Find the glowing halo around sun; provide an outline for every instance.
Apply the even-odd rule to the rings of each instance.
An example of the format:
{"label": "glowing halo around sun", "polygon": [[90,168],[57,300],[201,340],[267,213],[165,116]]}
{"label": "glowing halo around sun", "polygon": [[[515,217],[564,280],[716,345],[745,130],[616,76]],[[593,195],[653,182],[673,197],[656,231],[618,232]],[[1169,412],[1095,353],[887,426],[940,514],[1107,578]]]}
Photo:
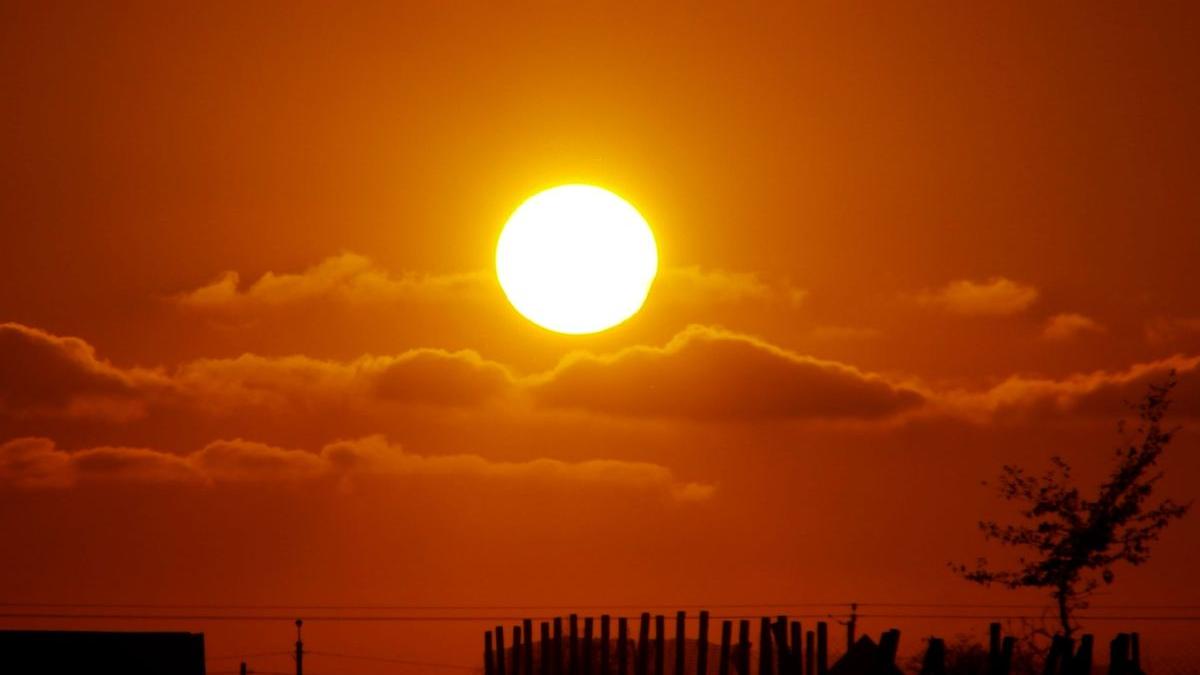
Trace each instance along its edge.
{"label": "glowing halo around sun", "polygon": [[610,191],[587,185],[563,185],[538,193],[521,204],[509,218],[499,238],[496,253],[496,270],[500,285],[516,310],[535,324],[556,332],[570,334],[594,333],[621,323],[641,309],[656,274],[658,262],[656,242],[648,224],[635,208]]}

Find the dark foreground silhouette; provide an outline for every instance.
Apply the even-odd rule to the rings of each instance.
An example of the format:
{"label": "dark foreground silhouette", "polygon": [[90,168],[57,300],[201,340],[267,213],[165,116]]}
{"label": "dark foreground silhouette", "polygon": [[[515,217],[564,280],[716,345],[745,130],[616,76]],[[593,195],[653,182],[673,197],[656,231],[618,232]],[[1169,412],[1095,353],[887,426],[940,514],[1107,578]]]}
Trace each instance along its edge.
{"label": "dark foreground silhouette", "polygon": [[[540,640],[533,641],[533,620],[527,619],[511,630],[511,647],[506,647],[504,626],[486,632],[484,638],[484,675],[665,675],[668,659],[673,665],[670,675],[900,675],[902,671],[896,664],[901,631],[894,629],[884,632],[876,642],[867,636],[855,637],[853,621],[847,625],[846,651],[835,663],[829,664],[828,623],[817,621],[816,630],[803,631],[802,624],[785,616],[759,618],[757,646],[750,641],[751,619],[737,619],[737,640],[733,638],[734,618],[721,621],[719,644],[709,642],[709,613],[698,614],[698,637],[692,641],[685,635],[686,612],[676,613],[674,637],[667,643],[664,615],[641,614],[637,639],[629,636],[629,619],[617,616],[615,644],[611,637],[613,616],[599,616],[599,636],[596,640],[596,618],[584,617],[580,636],[578,615],[566,616],[566,637],[562,616],[540,622]],[[1015,675],[1030,668],[1014,669],[1015,637],[1002,637],[1000,623],[990,625],[987,656],[973,668],[964,669],[949,660],[945,640],[930,637],[919,667],[920,675]],[[1093,668],[1094,637],[1087,633],[1077,640],[1057,635],[1039,664],[1042,675],[1091,675]],[[1142,675],[1138,633],[1119,633],[1110,643],[1108,675]]]}
{"label": "dark foreground silhouette", "polygon": [[0,654],[4,660],[3,672],[25,675],[70,675],[119,673],[123,675],[205,675],[204,634],[176,632],[18,631],[0,631]]}

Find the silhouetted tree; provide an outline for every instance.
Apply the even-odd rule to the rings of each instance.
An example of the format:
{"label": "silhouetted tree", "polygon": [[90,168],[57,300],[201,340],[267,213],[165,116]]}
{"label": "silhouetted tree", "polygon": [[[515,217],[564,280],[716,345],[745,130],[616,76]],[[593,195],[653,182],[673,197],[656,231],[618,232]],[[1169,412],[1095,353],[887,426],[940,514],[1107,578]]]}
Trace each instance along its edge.
{"label": "silhouetted tree", "polygon": [[1150,546],[1170,522],[1183,516],[1190,506],[1166,499],[1150,505],[1152,490],[1163,475],[1155,465],[1178,429],[1163,429],[1162,420],[1169,407],[1176,377],[1173,371],[1163,384],[1151,384],[1144,398],[1134,406],[1140,423],[1131,435],[1121,423],[1122,446],[1115,451],[1115,466],[1093,499],[1084,499],[1073,481],[1069,464],[1059,456],[1051,457],[1052,468],[1042,476],[1031,476],[1018,466],[1004,465],[999,481],[999,494],[1006,500],[1020,502],[1023,520],[1018,524],[979,523],[986,538],[1033,553],[1019,558],[1014,569],[994,569],[981,557],[975,569],[953,564],[955,571],[970,581],[986,585],[997,583],[1009,588],[1047,588],[1056,603],[1063,634],[1070,637],[1073,632],[1072,613],[1087,606],[1087,597],[1100,583],[1111,584],[1114,578],[1112,567],[1122,561],[1136,566],[1149,560]]}

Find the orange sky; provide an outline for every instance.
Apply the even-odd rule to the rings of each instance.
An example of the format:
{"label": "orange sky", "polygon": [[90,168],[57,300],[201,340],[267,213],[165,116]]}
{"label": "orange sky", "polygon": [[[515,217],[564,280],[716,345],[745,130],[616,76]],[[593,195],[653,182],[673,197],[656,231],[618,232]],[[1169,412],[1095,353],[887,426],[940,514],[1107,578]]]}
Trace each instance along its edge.
{"label": "orange sky", "polygon": [[[984,553],[973,523],[1003,509],[980,483],[1009,461],[1038,466],[1053,452],[1081,462],[1106,460],[1123,401],[1173,366],[1182,372],[1176,418],[1188,428],[1169,453],[1164,493],[1191,500],[1199,480],[1200,306],[1193,267],[1200,251],[1197,12],[1189,7],[1080,4],[771,7],[463,4],[137,4],[5,3],[0,10],[0,223],[0,528],[7,546],[0,568],[0,602],[522,604],[808,601],[1022,602],[1035,598],[967,587],[944,564]],[[507,215],[530,193],[568,181],[599,184],[629,199],[655,228],[663,267],[644,309],[624,325],[593,336],[557,336],[527,322],[507,305],[491,270],[495,239]],[[475,663],[478,625],[373,625],[359,632],[314,624],[314,637],[342,649]],[[1169,529],[1148,567],[1120,571],[1109,602],[1197,602],[1198,518]],[[287,649],[290,625],[169,624],[209,632],[212,653]],[[1192,627],[1137,626],[1167,646],[1195,637]],[[983,625],[901,623],[905,630],[950,633]]]}

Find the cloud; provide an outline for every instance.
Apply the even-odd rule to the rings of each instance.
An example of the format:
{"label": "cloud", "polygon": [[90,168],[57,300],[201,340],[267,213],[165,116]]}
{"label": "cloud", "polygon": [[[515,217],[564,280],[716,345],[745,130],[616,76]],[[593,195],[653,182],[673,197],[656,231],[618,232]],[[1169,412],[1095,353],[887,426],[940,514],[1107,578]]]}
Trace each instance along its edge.
{"label": "cloud", "polygon": [[0,323],[0,408],[0,417],[95,420],[114,423],[131,422],[164,411],[222,414],[237,410],[260,409],[300,415],[358,405],[363,407],[398,405],[454,407],[476,406],[506,394],[515,385],[513,375],[504,367],[468,350],[415,349],[392,356],[366,356],[346,362],[315,359],[303,356],[269,357],[246,355],[229,359],[199,359],[181,365],[172,372],[119,367],[97,357],[92,346],[78,338],[57,336],[19,324]]}
{"label": "cloud", "polygon": [[332,300],[353,304],[390,303],[402,300],[427,299],[470,293],[481,287],[487,281],[482,273],[471,273],[444,275],[393,275],[363,256],[347,252],[326,259],[298,273],[281,273],[267,272],[247,287],[241,288],[239,273],[232,271],[225,271],[212,283],[176,296],[176,300],[185,307],[232,312]]}
{"label": "cloud", "polygon": [[709,327],[692,326],[679,334],[663,347],[631,347],[608,356],[576,354],[565,359],[557,368],[530,384],[531,394],[540,405],[639,417],[670,417],[703,420],[736,419],[879,419],[919,405],[923,396],[912,389],[890,383],[882,378],[839,363],[798,355],[751,337]]}
{"label": "cloud", "polygon": [[[490,272],[483,270],[445,275],[393,274],[365,256],[347,252],[326,259],[299,272],[289,273],[267,272],[245,287],[237,271],[225,271],[209,284],[175,295],[174,300],[183,307],[215,313],[236,314],[329,302],[354,306],[477,297],[489,289],[496,290],[496,283]],[[702,268],[698,266],[681,266],[660,269],[652,292],[671,304],[735,304],[745,302],[778,302],[796,307],[805,300],[808,292],[786,283],[768,283],[754,273]]]}
{"label": "cloud", "polygon": [[469,350],[456,351],[422,348],[391,356],[366,356],[347,362],[315,359],[303,356],[273,357],[246,355],[232,359],[202,359],[183,364],[172,377],[179,390],[198,406],[226,409],[249,406],[265,407],[274,410],[298,410],[349,405],[397,404],[460,407],[477,405],[502,395],[513,386],[513,377],[506,368]]}
{"label": "cloud", "polygon": [[610,460],[589,460],[578,462],[567,462],[555,459],[541,458],[525,462],[492,461],[478,455],[463,454],[457,455],[422,456],[404,452],[397,446],[390,445],[379,435],[356,441],[332,443],[322,450],[322,456],[341,472],[358,471],[383,475],[463,475],[506,480],[531,480],[560,483],[564,482],[623,485],[640,489],[662,490],[681,500],[707,499],[716,490],[712,485],[697,483],[677,483],[669,469],[653,463]]}
{"label": "cloud", "polygon": [[0,411],[14,416],[69,416],[120,421],[138,418],[146,414],[142,398],[145,392],[160,390],[168,384],[160,372],[142,369],[121,369],[97,357],[92,346],[79,338],[55,336],[37,329],[14,323],[2,323],[0,327],[0,375]]}
{"label": "cloud", "polygon": [[[145,448],[111,447],[104,446],[84,450],[71,454],[66,465],[74,475],[75,479],[156,482],[199,482],[202,477],[186,458]],[[58,452],[52,445],[48,448],[46,452]]]}
{"label": "cloud", "polygon": [[985,281],[959,280],[953,281],[937,291],[927,291],[917,294],[916,299],[918,303],[939,308],[962,315],[991,316],[1011,315],[1025,310],[1038,298],[1039,292],[1035,287],[1019,283],[1003,277],[993,277]]}
{"label": "cloud", "polygon": [[505,367],[483,358],[475,352],[467,350],[451,352],[435,349],[418,349],[390,359],[376,359],[373,387],[376,394],[386,400],[414,402],[453,406],[477,404],[500,395],[513,386],[514,377]]}
{"label": "cloud", "polygon": [[348,417],[381,420],[397,406],[477,408],[490,402],[515,401],[526,393],[536,407],[583,409],[610,415],[712,419],[797,418],[881,418],[921,404],[920,393],[843,364],[795,354],[751,337],[719,329],[694,326],[678,334],[665,347],[631,347],[609,355],[573,354],[549,372],[522,377],[474,352],[416,349],[392,356],[365,356],[349,361],[322,360],[303,356],[270,357],[248,354],[234,358],[193,360],[169,372],[122,369],[96,358],[90,345],[73,338],[60,338],[15,325],[9,331],[33,338],[40,359],[26,359],[26,368],[0,373],[0,391],[20,392],[25,398],[13,399],[26,408],[33,406],[25,381],[39,382],[44,363],[57,385],[38,395],[39,410],[63,418],[89,418],[101,414],[109,422],[133,421],[122,409],[136,410],[139,417],[168,414],[181,425],[197,419],[217,420],[231,415],[248,420],[259,414],[277,421]]}
{"label": "cloud", "polygon": [[191,454],[177,455],[147,448],[101,447],[70,452],[59,448],[50,438],[19,438],[0,444],[0,482],[24,488],[63,488],[90,482],[179,483],[218,484],[249,482],[281,482],[334,479],[346,484],[358,477],[431,477],[450,476],[525,483],[588,484],[660,492],[678,501],[696,501],[710,498],[716,488],[709,484],[677,481],[669,468],[650,463],[609,460],[570,462],[545,458],[522,462],[501,462],[470,454],[424,456],[411,453],[379,436],[329,443],[316,452],[289,449],[238,439],[216,441]]}
{"label": "cloud", "polygon": [[44,438],[19,438],[0,445],[0,481],[20,487],[61,487],[71,484],[74,479],[71,458],[65,453],[55,451],[53,442]]}
{"label": "cloud", "polygon": [[1118,417],[1129,412],[1127,404],[1141,400],[1151,383],[1163,383],[1173,370],[1177,373],[1179,384],[1174,396],[1173,414],[1185,416],[1200,416],[1200,356],[1179,356],[1134,365],[1122,371],[1098,371],[1072,375],[1062,379],[1014,376],[989,389],[977,392],[948,392],[939,396],[940,402],[956,412],[981,420],[1025,418],[1034,415],[1074,413],[1091,416]]}
{"label": "cloud", "polygon": [[29,437],[14,439],[0,445],[0,482],[20,487],[35,488],[72,486],[83,480],[149,481],[154,482],[197,482],[202,478],[183,458],[147,449],[103,446],[70,453],[60,450],[49,438]]}
{"label": "cloud", "polygon": [[1161,346],[1184,339],[1200,336],[1200,317],[1171,317],[1159,316],[1147,321],[1144,328],[1144,332],[1147,342],[1156,346]]}
{"label": "cloud", "polygon": [[[868,372],[843,363],[795,353],[748,335],[712,327],[690,326],[662,346],[633,346],[608,354],[574,353],[548,371],[521,376],[475,352],[417,348],[392,356],[363,356],[346,362],[300,356],[270,357],[248,354],[234,358],[193,360],[170,371],[119,367],[99,358],[89,344],[16,324],[2,324],[0,338],[7,358],[0,362],[0,421],[10,436],[51,435],[76,442],[107,429],[128,429],[121,439],[139,444],[197,443],[215,436],[267,436],[273,442],[296,443],[314,433],[324,439],[381,432],[396,433],[433,410],[475,414],[487,409],[518,418],[565,409],[611,417],[738,421],[771,420],[893,420],[907,414],[963,416],[980,422],[1040,412],[1122,413],[1122,401],[1138,399],[1147,384],[1174,368],[1181,373],[1180,410],[1186,413],[1200,400],[1200,392],[1192,393],[1197,356],[1177,356],[1113,372],[1100,371],[1057,378],[1015,375],[992,387],[950,389]],[[237,457],[212,450],[214,461],[233,462]],[[114,463],[116,458],[100,453],[95,461]],[[178,467],[162,466],[155,470],[169,473]]]}
{"label": "cloud", "polygon": [[655,282],[654,292],[676,302],[701,303],[740,303],[748,301],[767,302],[781,302],[788,306],[800,306],[807,297],[807,291],[785,283],[767,283],[758,274],[717,269],[705,269],[699,266],[679,266],[661,270]]}
{"label": "cloud", "polygon": [[1076,313],[1061,313],[1050,317],[1047,322],[1042,334],[1045,339],[1061,341],[1070,339],[1087,332],[1101,332],[1105,330],[1104,326],[1089,317]]}
{"label": "cloud", "polygon": [[324,475],[329,469],[328,461],[320,454],[281,448],[265,444],[237,439],[215,441],[187,457],[186,461],[200,473],[215,482],[270,481],[313,479]]}

